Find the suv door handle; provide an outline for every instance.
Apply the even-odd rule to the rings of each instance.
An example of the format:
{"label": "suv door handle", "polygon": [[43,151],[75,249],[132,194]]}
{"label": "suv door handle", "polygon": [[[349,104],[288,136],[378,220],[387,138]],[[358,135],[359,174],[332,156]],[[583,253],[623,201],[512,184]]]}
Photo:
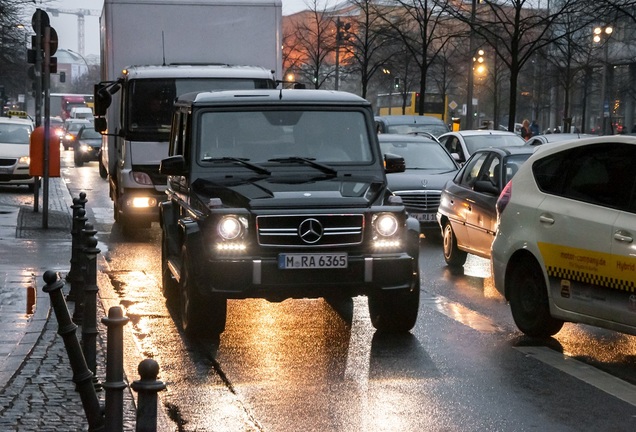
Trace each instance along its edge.
{"label": "suv door handle", "polygon": [[540,215],[539,220],[541,223],[549,225],[553,225],[555,221],[554,220],[552,217],[544,215]]}
{"label": "suv door handle", "polygon": [[619,230],[614,233],[614,239],[618,241],[628,243],[632,243],[633,241],[633,237],[630,233],[625,231]]}

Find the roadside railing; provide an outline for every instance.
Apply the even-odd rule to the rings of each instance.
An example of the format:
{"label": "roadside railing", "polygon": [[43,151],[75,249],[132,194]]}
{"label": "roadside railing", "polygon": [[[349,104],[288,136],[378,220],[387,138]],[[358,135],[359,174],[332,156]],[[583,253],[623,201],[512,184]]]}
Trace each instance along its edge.
{"label": "roadside railing", "polygon": [[[66,299],[62,291],[65,283],[58,273],[49,270],[43,273],[44,286],[43,291],[49,294],[51,302],[58,324],[58,334],[62,337],[68,356],[73,375],[72,379],[79,393],[90,431],[122,432],[124,425],[124,392],[128,387],[124,373],[124,347],[123,328],[129,321],[119,306],[111,307],[107,316],[100,321],[107,327],[106,380],[101,384],[97,378],[97,338],[99,334],[97,323],[97,305],[99,289],[97,283],[97,257],[101,250],[97,248],[96,230],[87,221],[85,207],[86,195],[83,191],[73,202],[72,246],[70,268],[65,281],[71,285]],[[157,414],[158,392],[166,388],[164,383],[157,380],[159,365],[154,359],[144,359],[137,367],[141,378],[129,385],[137,394],[135,431],[140,432],[151,432],[157,430]],[[96,393],[105,389],[103,408]],[[75,302],[72,318],[66,300]],[[81,343],[77,336],[78,325],[81,325]]]}

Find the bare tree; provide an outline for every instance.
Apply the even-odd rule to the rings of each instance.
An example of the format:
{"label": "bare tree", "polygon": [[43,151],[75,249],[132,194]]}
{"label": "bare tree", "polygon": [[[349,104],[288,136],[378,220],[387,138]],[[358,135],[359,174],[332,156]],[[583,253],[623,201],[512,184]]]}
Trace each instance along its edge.
{"label": "bare tree", "polygon": [[434,62],[446,44],[455,34],[450,21],[450,17],[445,11],[448,6],[449,0],[396,0],[395,4],[399,6],[390,13],[385,13],[381,15],[384,20],[393,32],[395,38],[400,41],[413,62],[417,65],[420,97],[418,109],[419,114],[424,114],[425,97],[427,90],[427,80],[429,68]]}
{"label": "bare tree", "polygon": [[287,70],[293,69],[303,80],[311,82],[314,88],[319,89],[335,72],[328,59],[333,53],[335,39],[333,29],[333,16],[327,12],[327,5],[320,7],[317,0],[310,0],[307,4],[308,10],[298,13],[296,19],[291,23],[291,27],[284,35],[284,45],[286,49],[286,58],[287,62],[284,67]]}

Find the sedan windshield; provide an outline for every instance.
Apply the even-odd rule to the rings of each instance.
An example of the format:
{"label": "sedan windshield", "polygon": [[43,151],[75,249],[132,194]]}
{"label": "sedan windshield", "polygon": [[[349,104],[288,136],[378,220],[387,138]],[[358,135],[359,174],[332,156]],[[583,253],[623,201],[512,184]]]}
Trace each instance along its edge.
{"label": "sedan windshield", "polygon": [[525,140],[518,135],[510,134],[511,135],[483,134],[485,135],[464,136],[464,138],[469,154],[473,154],[477,150],[482,148],[495,147],[517,146],[521,146],[525,144]]}
{"label": "sedan windshield", "polygon": [[381,142],[381,148],[383,153],[389,153],[401,156],[405,159],[406,169],[439,170],[456,170],[456,165],[452,159],[442,146],[435,142],[409,142],[399,141],[397,142]]}

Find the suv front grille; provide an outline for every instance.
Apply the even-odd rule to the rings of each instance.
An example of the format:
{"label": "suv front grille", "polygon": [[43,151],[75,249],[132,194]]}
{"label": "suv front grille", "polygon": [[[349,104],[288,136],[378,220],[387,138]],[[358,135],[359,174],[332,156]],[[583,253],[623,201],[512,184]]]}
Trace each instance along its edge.
{"label": "suv front grille", "polygon": [[395,194],[401,197],[404,204],[407,209],[415,210],[423,212],[436,212],[440,205],[441,191],[434,190],[436,191],[419,191],[397,192]]}
{"label": "suv front grille", "polygon": [[264,246],[309,247],[322,247],[352,245],[360,244],[363,240],[364,220],[363,215],[338,214],[321,214],[313,215],[284,215],[260,216],[256,218],[258,241],[259,245]]}

